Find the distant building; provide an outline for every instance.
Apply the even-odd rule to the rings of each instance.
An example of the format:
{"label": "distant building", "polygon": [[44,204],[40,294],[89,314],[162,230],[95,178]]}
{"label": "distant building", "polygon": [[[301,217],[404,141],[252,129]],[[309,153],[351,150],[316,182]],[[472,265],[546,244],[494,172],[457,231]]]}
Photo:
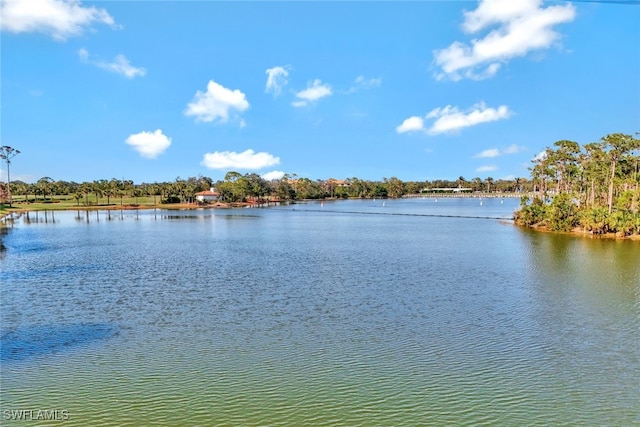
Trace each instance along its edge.
{"label": "distant building", "polygon": [[210,190],[198,192],[195,194],[197,202],[210,202],[219,200],[220,194],[212,187]]}
{"label": "distant building", "polygon": [[421,190],[421,192],[442,193],[469,193],[473,191],[473,190],[474,189],[470,188],[454,187],[456,188],[425,188]]}
{"label": "distant building", "polygon": [[348,181],[344,180],[334,179],[335,178],[331,178],[326,181],[327,183],[336,185],[338,187],[348,187],[351,185]]}

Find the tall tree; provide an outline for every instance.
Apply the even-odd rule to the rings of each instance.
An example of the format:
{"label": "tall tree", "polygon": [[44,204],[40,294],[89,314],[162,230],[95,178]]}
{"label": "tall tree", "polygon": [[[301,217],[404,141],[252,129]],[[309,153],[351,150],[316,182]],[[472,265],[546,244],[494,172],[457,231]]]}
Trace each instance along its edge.
{"label": "tall tree", "polygon": [[95,194],[96,200],[96,205],[99,205],[99,200],[102,196],[105,190],[103,183],[104,180],[100,180],[98,181],[93,181],[92,185],[93,193]]}
{"label": "tall tree", "polygon": [[458,188],[461,188],[465,186],[466,182],[465,178],[463,176],[459,176],[459,177],[456,182],[457,182]]}
{"label": "tall tree", "polygon": [[554,143],[556,150],[549,150],[548,160],[553,165],[553,169],[555,173],[556,187],[556,193],[563,191],[568,191],[572,186],[572,178],[576,176],[577,170],[578,156],[581,150],[578,143],[570,140],[561,140]]}
{"label": "tall tree", "polygon": [[396,177],[392,177],[387,180],[385,177],[385,181],[386,187],[388,197],[395,198],[400,198],[404,193],[404,186],[402,181]]}
{"label": "tall tree", "polygon": [[92,191],[92,187],[91,183],[85,182],[81,184],[80,189],[81,193],[84,195],[85,199],[85,205],[88,206],[89,204],[88,196]]}
{"label": "tall tree", "polygon": [[485,191],[490,192],[491,190],[491,186],[492,186],[494,182],[494,178],[490,177],[486,177],[485,180],[487,190]]}
{"label": "tall tree", "polygon": [[581,193],[582,193],[582,199],[586,206],[594,206],[598,203],[606,183],[606,176],[607,164],[606,154],[604,150],[604,145],[601,141],[600,143],[589,143],[584,146],[584,151],[580,157],[579,161],[583,176],[582,181],[583,181]]}
{"label": "tall tree", "polygon": [[630,153],[637,148],[638,140],[634,139],[632,136],[619,133],[604,136],[601,141],[605,144],[610,164],[610,172],[607,203],[609,213],[611,213],[613,205],[613,195],[616,166],[620,160],[626,155]]}
{"label": "tall tree", "polygon": [[9,206],[12,207],[12,197],[10,185],[11,184],[10,173],[10,168],[11,160],[20,153],[20,151],[9,146],[0,146],[0,158],[6,162],[7,170],[7,187]]}
{"label": "tall tree", "polygon": [[245,179],[247,180],[248,194],[252,197],[256,199],[261,199],[265,197],[268,193],[269,189],[267,181],[257,174],[253,173],[245,175]]}
{"label": "tall tree", "polygon": [[52,178],[48,177],[43,177],[38,180],[36,184],[39,191],[43,196],[43,200],[46,201],[46,197],[48,193],[49,195],[52,183],[54,182]]}

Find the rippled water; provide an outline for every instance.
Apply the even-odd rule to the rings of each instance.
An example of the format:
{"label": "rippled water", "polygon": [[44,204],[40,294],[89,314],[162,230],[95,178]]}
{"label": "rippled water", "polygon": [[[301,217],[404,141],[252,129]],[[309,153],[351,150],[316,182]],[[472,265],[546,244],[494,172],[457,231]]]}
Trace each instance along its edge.
{"label": "rippled water", "polygon": [[2,425],[52,425],[52,421],[14,421],[18,411],[66,411],[65,426],[360,425],[640,425],[640,244],[531,232],[514,227],[510,221],[490,218],[509,218],[518,200],[483,199],[414,199],[410,200],[324,202],[260,209],[118,212],[58,212],[20,218],[3,240],[7,249],[0,260],[2,346],[0,354],[2,381]]}

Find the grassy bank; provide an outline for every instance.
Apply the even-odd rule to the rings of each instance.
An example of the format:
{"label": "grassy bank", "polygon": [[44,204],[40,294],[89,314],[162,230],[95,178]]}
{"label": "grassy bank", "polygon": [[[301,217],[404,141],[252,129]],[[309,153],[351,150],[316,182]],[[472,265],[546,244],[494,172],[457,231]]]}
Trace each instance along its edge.
{"label": "grassy bank", "polygon": [[57,210],[55,211],[72,210],[124,210],[147,209],[190,209],[243,207],[249,205],[249,203],[224,203],[220,202],[213,204],[185,203],[178,203],[164,204],[160,203],[160,197],[137,197],[109,198],[97,198],[93,197],[91,200],[78,203],[76,199],[66,196],[55,196],[42,200],[43,199],[17,200],[14,199],[11,208],[7,205],[0,205],[0,218],[15,213]]}

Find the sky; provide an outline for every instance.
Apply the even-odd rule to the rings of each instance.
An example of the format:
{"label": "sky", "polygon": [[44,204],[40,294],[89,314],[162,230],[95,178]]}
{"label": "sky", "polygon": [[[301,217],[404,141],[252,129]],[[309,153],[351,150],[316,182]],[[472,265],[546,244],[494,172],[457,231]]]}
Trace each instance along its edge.
{"label": "sky", "polygon": [[[34,182],[43,177],[78,182],[115,178],[152,183],[203,175],[218,181],[229,171],[257,174],[274,180],[286,173],[314,180],[356,178],[372,180],[394,177],[409,181],[530,177],[531,159],[558,140],[569,139],[586,145],[612,133],[634,134],[640,130],[640,1],[555,1],[527,0],[431,1],[142,1],[0,0],[1,91],[0,96],[0,143],[21,150],[10,165],[11,179]],[[6,180],[6,164],[1,164],[0,180]]]}

